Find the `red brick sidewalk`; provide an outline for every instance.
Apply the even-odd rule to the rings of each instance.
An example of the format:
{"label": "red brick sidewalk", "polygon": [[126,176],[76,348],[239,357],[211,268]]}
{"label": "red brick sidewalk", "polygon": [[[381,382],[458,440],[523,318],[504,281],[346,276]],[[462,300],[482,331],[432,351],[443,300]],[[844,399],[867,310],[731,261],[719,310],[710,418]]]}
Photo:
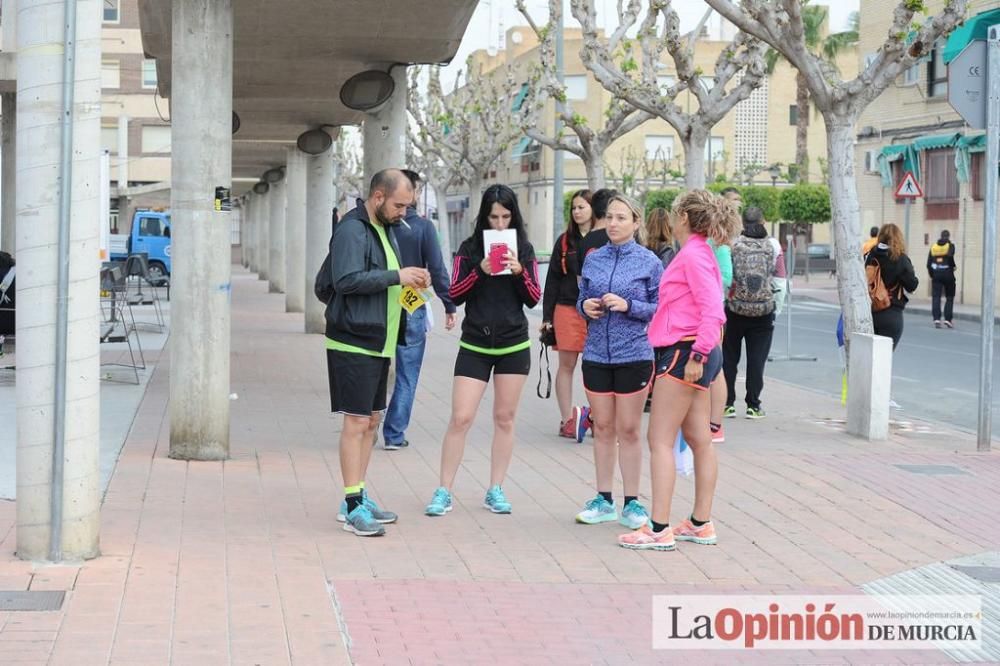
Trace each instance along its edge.
{"label": "red brick sidewalk", "polygon": [[[35,567],[14,557],[14,504],[0,504],[0,588],[69,590],[63,610],[51,613],[0,613],[0,663],[104,664],[571,663],[668,663],[715,660],[706,653],[654,653],[651,649],[650,601],[653,593],[854,592],[865,583],[922,565],[997,548],[1000,537],[1000,456],[975,454],[971,436],[917,424],[900,424],[890,443],[858,443],[840,431],[841,407],[824,397],[770,383],[768,420],[727,422],[715,516],[721,542],[716,548],[684,544],[674,553],[634,553],[616,547],[617,526],[580,527],[571,518],[594,492],[590,448],[553,437],[556,404],[534,397],[535,368],[521,404],[515,457],[505,489],[515,508],[511,516],[496,516],[479,507],[488,480],[489,406],[474,427],[455,491],[457,509],[443,519],[427,519],[421,512],[436,485],[440,442],[447,422],[457,333],[434,332],[429,345],[408,450],[374,453],[369,486],[376,499],[402,516],[383,539],[361,539],[343,532],[335,519],[341,493],[336,444],[340,421],[329,414],[322,338],[302,335],[301,315],[285,314],[283,296],[267,294],[265,284],[237,271],[233,295],[233,371],[232,458],[225,463],[184,463],[167,459],[167,360],[157,366],[103,504],[102,558],[77,567]],[[943,653],[718,653],[717,663],[867,663],[948,662]],[[675,521],[689,508],[694,484],[680,479]],[[899,465],[941,465],[938,475],[918,474]]]}

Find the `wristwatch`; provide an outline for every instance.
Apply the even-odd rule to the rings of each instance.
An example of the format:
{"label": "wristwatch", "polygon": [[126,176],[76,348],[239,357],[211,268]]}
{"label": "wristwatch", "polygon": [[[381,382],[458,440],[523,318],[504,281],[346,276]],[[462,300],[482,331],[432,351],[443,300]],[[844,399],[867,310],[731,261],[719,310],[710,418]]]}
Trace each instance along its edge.
{"label": "wristwatch", "polygon": [[700,364],[704,364],[707,360],[705,356],[701,353],[693,350],[690,356],[690,359]]}

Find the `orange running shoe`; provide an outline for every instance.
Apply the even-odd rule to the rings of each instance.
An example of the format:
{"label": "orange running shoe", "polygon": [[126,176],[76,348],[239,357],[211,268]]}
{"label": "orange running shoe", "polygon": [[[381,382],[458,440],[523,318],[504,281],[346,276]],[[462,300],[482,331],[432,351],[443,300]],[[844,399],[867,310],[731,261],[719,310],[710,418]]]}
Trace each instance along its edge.
{"label": "orange running shoe", "polygon": [[717,536],[712,521],[708,522],[700,527],[696,527],[690,519],[686,519],[673,528],[673,533],[676,540],[692,542],[703,545],[717,545]]}
{"label": "orange running shoe", "polygon": [[619,546],[629,549],[640,550],[670,551],[676,549],[675,534],[669,529],[665,529],[660,533],[655,533],[647,524],[639,529],[622,535],[618,538]]}

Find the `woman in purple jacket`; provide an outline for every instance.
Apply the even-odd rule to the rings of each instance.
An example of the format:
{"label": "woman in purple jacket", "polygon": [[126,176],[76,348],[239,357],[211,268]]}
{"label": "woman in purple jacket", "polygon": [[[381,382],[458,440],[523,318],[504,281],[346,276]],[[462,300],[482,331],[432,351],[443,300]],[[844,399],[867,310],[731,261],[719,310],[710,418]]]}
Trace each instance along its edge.
{"label": "woman in purple jacket", "polygon": [[[648,512],[637,500],[643,456],[640,440],[642,412],[653,373],[653,351],[647,336],[647,326],[656,309],[662,265],[657,256],[637,242],[642,226],[642,214],[637,206],[621,194],[610,199],[605,219],[609,243],[588,256],[582,271],[578,308],[589,324],[582,365],[584,384],[589,399],[594,430],[594,452],[598,493],[575,518],[580,523],[595,524],[617,520],[629,529],[638,529],[648,522]],[[613,477],[616,460],[621,471],[624,489],[624,501],[620,520],[612,498]]]}

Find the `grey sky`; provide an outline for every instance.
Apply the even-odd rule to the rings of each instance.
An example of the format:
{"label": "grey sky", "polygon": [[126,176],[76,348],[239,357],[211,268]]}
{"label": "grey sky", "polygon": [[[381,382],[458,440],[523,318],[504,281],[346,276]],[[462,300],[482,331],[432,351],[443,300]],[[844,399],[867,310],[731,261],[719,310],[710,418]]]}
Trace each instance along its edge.
{"label": "grey sky", "polygon": [[[444,85],[449,88],[458,70],[462,68],[468,55],[486,44],[495,49],[500,41],[501,32],[513,26],[525,24],[523,18],[516,8],[513,0],[480,0],[457,55],[445,72]],[[850,13],[858,9],[859,0],[813,0],[818,4],[830,5],[831,27],[835,31],[846,26]],[[700,0],[682,0],[674,3],[682,21],[682,28],[695,25],[708,6]],[[616,21],[617,0],[595,0],[599,23],[606,25],[608,19]],[[527,0],[528,7],[538,22],[546,21],[548,0]],[[567,26],[577,25],[570,11],[569,0],[565,0],[565,20]]]}

